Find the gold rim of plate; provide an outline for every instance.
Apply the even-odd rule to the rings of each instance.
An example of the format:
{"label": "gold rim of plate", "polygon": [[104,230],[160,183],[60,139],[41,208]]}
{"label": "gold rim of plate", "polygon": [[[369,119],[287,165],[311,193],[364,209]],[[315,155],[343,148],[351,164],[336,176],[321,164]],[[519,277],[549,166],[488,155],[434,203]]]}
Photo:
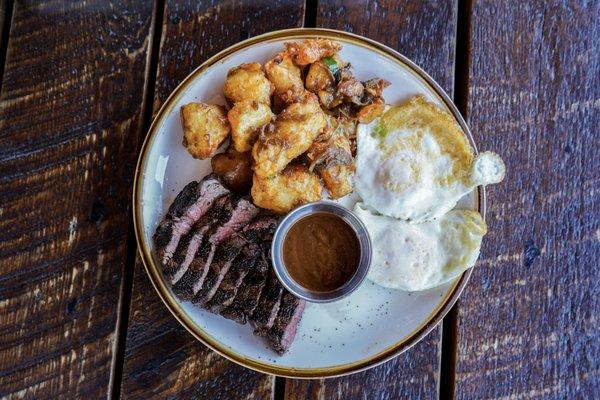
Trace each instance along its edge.
{"label": "gold rim of plate", "polygon": [[[445,297],[423,323],[405,338],[374,355],[357,361],[324,368],[302,368],[284,367],[251,359],[234,351],[214,338],[197,325],[184,311],[178,301],[170,292],[155,263],[148,245],[144,238],[141,204],[142,186],[142,173],[146,168],[148,152],[164,119],[170,114],[174,105],[191,82],[208,68],[232,54],[255,44],[285,39],[298,39],[320,37],[338,40],[343,43],[350,43],[370,50],[393,61],[403,67],[413,72],[414,76],[431,89],[454,117],[468,138],[476,154],[477,149],[468,126],[447,94],[432,78],[413,62],[393,49],[365,37],[341,31],[316,28],[295,28],[271,32],[245,40],[222,51],[207,60],[183,80],[170,95],[158,112],[152,123],[144,141],[138,160],[135,173],[133,203],[135,233],[141,259],[154,287],[170,312],[194,337],[219,354],[236,363],[256,371],[291,378],[319,378],[339,376],[362,371],[383,363],[406,351],[418,342],[439,324],[455,303],[466,285],[472,272],[472,267],[464,272],[447,292]],[[478,186],[476,195],[477,209],[485,220],[485,189]]]}

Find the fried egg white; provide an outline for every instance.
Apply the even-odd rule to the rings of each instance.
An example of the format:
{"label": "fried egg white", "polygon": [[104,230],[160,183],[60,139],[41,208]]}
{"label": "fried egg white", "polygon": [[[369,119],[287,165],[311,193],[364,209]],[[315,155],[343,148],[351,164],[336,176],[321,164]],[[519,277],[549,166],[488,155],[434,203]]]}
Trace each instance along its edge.
{"label": "fried egg white", "polygon": [[376,215],[369,211],[363,203],[358,203],[353,209],[365,225],[373,242],[381,245],[374,246],[368,279],[384,287],[409,291],[419,291],[431,288],[449,281],[474,265],[478,257],[482,239],[488,229],[479,212],[467,210],[453,210],[436,220],[419,224],[413,224],[386,216]]}
{"label": "fried egg white", "polygon": [[421,96],[417,96],[402,105],[388,108],[384,115],[367,125],[359,125],[357,133],[357,150],[355,184],[356,190],[365,203],[381,214],[415,222],[423,222],[441,216],[453,208],[461,197],[476,186],[500,182],[504,178],[505,167],[500,157],[494,153],[488,152],[475,156],[466,136],[451,115],[428,102]]}

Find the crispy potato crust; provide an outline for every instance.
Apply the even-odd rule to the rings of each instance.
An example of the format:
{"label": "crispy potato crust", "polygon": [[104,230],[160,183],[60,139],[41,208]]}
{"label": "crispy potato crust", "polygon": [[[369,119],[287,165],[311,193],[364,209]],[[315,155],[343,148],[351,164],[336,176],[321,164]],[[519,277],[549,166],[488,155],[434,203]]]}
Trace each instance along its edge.
{"label": "crispy potato crust", "polygon": [[257,175],[264,177],[272,176],[280,172],[288,165],[290,161],[304,153],[311,145],[314,140],[326,126],[326,117],[319,105],[318,101],[312,94],[305,98],[302,103],[294,103],[287,108],[276,118],[272,132],[267,132],[259,137],[252,150],[255,163],[254,170]]}
{"label": "crispy potato crust", "polygon": [[270,122],[274,116],[267,104],[252,100],[245,100],[236,103],[229,111],[227,115],[231,126],[233,144],[236,151],[241,152],[250,151],[258,136],[258,131]]}
{"label": "crispy potato crust", "polygon": [[286,52],[290,54],[293,60],[297,65],[304,66],[315,62],[324,57],[332,56],[342,49],[341,43],[327,39],[308,39],[301,42],[293,42],[285,43]]}
{"label": "crispy potato crust", "polygon": [[305,90],[303,81],[302,81],[300,68],[294,64],[290,56],[286,52],[281,52],[266,63],[264,67],[266,75],[275,88],[274,97],[274,101],[276,108],[282,108],[290,104],[300,101],[304,95]]}
{"label": "crispy potato crust", "polygon": [[322,188],[318,177],[313,173],[304,165],[297,164],[288,166],[280,173],[270,178],[262,177],[255,174],[253,178],[253,185],[251,190],[251,194],[255,205],[279,213],[285,213],[300,205],[310,202],[321,200],[322,194]]}
{"label": "crispy potato crust", "polygon": [[258,63],[245,63],[229,70],[224,85],[224,94],[227,100],[232,104],[247,100],[251,100],[270,105],[270,98],[273,93],[275,88],[267,78],[260,64]]}
{"label": "crispy potato crust", "polygon": [[196,158],[205,159],[214,155],[221,143],[226,139],[230,132],[230,126],[226,116],[225,108],[221,106],[201,103],[190,103],[181,107],[180,112],[181,121],[183,129],[183,144],[191,155]]}

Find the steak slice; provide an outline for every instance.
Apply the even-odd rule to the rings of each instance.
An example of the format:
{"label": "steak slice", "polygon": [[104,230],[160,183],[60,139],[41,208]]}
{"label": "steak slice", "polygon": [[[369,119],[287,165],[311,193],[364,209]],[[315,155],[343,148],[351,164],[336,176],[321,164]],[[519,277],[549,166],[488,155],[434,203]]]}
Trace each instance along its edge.
{"label": "steak slice", "polygon": [[191,299],[199,291],[203,284],[216,251],[218,245],[227,239],[235,232],[239,230],[253,218],[257,215],[258,209],[247,200],[232,196],[228,196],[229,201],[222,207],[218,220],[206,235],[208,239],[201,246],[194,259],[183,276],[173,288],[175,293],[184,299]]}
{"label": "steak slice", "polygon": [[197,198],[199,182],[193,181],[188,183],[176,197],[170,206],[164,218],[157,227],[153,237],[157,250],[158,257],[161,263],[165,263],[166,256],[165,255],[166,249],[173,237],[174,219],[182,217],[186,210]]}
{"label": "steak slice", "polygon": [[250,241],[256,243],[271,241],[272,239],[278,223],[278,219],[274,216],[270,215],[261,215],[256,218],[248,225],[243,229],[243,235]]}
{"label": "steak slice", "polygon": [[185,273],[197,254],[204,237],[211,227],[216,223],[224,205],[228,200],[227,196],[222,196],[215,201],[208,212],[205,213],[196,223],[189,234],[184,237],[180,242],[173,256],[164,267],[163,272],[173,284],[177,283]]}
{"label": "steak slice", "polygon": [[221,315],[226,318],[231,319],[241,324],[245,324],[248,320],[248,316],[252,315],[259,301],[266,282],[267,272],[269,269],[269,264],[262,250],[254,267],[248,274],[241,285],[235,298],[230,306],[221,311]]}
{"label": "steak slice", "polygon": [[257,306],[251,316],[250,319],[256,329],[255,332],[269,329],[273,324],[277,315],[280,306],[281,296],[283,291],[283,287],[278,280],[272,268],[268,273],[265,288],[262,293]]}
{"label": "steak slice", "polygon": [[200,289],[195,295],[193,301],[194,303],[202,305],[211,299],[219,287],[223,279],[229,270],[232,264],[236,258],[241,252],[247,242],[244,238],[237,234],[233,234],[231,237],[218,246],[211,264],[209,265],[208,272]]}
{"label": "steak slice", "polygon": [[157,249],[157,253],[160,261],[164,266],[171,259],[182,237],[186,235],[192,228],[192,227],[208,210],[216,199],[230,192],[220,182],[215,175],[211,174],[206,177],[200,182],[192,182],[185,186],[171,205],[166,215],[157,228],[155,232],[154,238]]}
{"label": "steak slice", "polygon": [[244,279],[255,264],[261,252],[260,247],[254,243],[247,243],[232,264],[213,297],[206,303],[205,308],[214,313],[219,313],[225,308],[229,306],[233,301]]}
{"label": "steak slice", "polygon": [[252,243],[247,244],[242,253],[234,262],[222,281],[220,286],[210,303],[205,306],[212,311],[218,313],[231,304],[237,294],[239,289],[248,273],[255,263],[261,251],[259,243],[271,240],[277,225],[277,218],[269,215],[262,215],[257,217],[249,224],[244,228],[242,232],[245,238]]}
{"label": "steak slice", "polygon": [[280,355],[284,354],[290,347],[295,337],[298,325],[301,319],[306,303],[305,301],[296,297],[286,290],[281,297],[281,304],[277,315],[271,328],[267,330],[262,330],[254,333],[266,338],[269,345],[273,349]]}

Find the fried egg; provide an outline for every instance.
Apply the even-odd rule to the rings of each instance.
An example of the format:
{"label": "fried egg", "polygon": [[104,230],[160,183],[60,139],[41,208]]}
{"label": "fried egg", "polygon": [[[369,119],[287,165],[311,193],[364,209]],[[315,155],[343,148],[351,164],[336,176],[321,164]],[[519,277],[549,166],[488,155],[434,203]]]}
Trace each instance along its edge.
{"label": "fried egg", "polygon": [[404,104],[388,108],[384,115],[369,124],[359,125],[357,136],[357,153],[355,183],[356,191],[366,204],[381,214],[413,222],[427,221],[441,216],[453,208],[461,197],[477,186],[500,182],[504,177],[505,165],[496,153],[486,152],[476,156],[464,133],[451,115],[425,100],[422,96],[416,96]]}
{"label": "fried egg", "polygon": [[479,254],[482,239],[487,231],[486,223],[478,212],[469,210],[454,210],[435,220],[419,224],[415,224],[385,216],[372,214],[363,203],[357,203],[354,210],[365,225],[373,242],[382,244],[374,247],[370,269],[367,278],[379,285],[389,288],[410,291],[419,291],[431,288],[450,281],[475,264]]}

